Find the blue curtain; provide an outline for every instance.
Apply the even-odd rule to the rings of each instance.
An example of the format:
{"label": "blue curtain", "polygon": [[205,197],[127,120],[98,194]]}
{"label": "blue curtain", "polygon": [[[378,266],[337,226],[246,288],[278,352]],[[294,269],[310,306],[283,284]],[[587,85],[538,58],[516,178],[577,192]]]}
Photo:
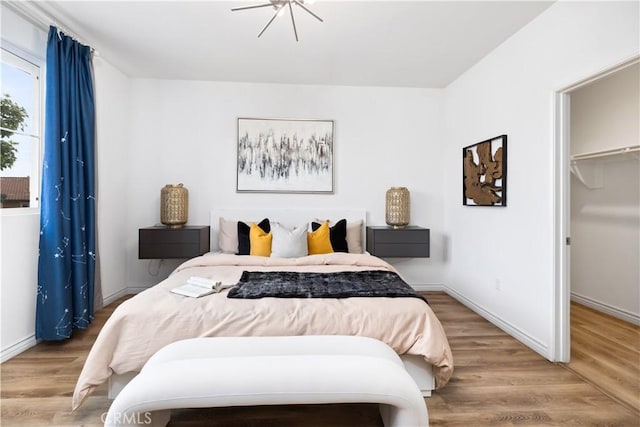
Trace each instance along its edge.
{"label": "blue curtain", "polygon": [[73,329],[87,327],[93,318],[93,301],[96,263],[95,240],[95,212],[96,208],[94,147],[95,137],[95,112],[90,48],[61,33],[54,27],[50,27],[47,48],[46,71],[45,146],[42,181],[36,324],[36,338],[47,340],[62,340],[70,337]]}

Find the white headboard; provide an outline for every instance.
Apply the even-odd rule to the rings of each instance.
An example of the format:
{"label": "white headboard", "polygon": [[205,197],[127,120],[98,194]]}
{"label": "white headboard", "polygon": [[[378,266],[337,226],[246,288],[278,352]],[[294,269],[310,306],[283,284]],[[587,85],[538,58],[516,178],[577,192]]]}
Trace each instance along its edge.
{"label": "white headboard", "polygon": [[219,224],[219,218],[222,217],[228,220],[253,221],[259,221],[267,217],[271,221],[277,221],[288,227],[300,226],[305,223],[307,224],[316,219],[328,219],[334,222],[344,218],[347,222],[352,221],[362,220],[363,225],[362,236],[362,247],[366,249],[366,233],[365,229],[367,222],[366,213],[365,209],[305,208],[288,209],[284,208],[279,209],[269,208],[236,208],[232,209],[215,209],[210,212],[210,218],[211,238],[210,243],[212,253],[219,250],[218,240]]}

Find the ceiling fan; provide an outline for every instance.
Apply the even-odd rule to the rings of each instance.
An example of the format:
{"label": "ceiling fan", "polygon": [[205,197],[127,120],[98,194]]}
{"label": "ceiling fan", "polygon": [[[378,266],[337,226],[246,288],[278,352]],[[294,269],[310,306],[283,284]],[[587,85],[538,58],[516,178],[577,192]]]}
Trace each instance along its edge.
{"label": "ceiling fan", "polygon": [[232,8],[231,11],[235,11],[253,9],[267,7],[272,7],[275,9],[275,13],[260,32],[258,38],[262,35],[275,19],[276,17],[281,16],[285,13],[285,8],[289,9],[296,41],[299,42],[297,31],[293,10],[293,3],[314,17],[321,22],[324,22],[321,18],[306,7],[304,3],[310,4],[314,1],[306,0],[269,0],[269,2],[262,4]]}

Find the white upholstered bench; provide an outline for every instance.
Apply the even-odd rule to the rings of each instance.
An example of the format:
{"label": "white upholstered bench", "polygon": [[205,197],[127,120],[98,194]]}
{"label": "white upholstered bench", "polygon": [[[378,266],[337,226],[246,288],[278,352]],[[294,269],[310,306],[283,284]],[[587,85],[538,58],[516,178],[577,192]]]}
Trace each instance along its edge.
{"label": "white upholstered bench", "polygon": [[121,391],[112,404],[106,417],[105,426],[167,425],[172,408],[198,408],[232,406],[341,403],[379,403],[384,426],[428,426],[427,408],[418,386],[406,371],[398,355],[387,345],[371,338],[348,336],[294,336],[290,337],[224,337],[188,339],[170,344],[158,351],[145,365],[140,373]]}

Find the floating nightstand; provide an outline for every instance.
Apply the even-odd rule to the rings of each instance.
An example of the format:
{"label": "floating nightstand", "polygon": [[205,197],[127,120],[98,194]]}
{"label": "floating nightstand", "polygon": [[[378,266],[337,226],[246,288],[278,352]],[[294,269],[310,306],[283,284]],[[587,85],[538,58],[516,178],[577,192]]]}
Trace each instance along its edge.
{"label": "floating nightstand", "polygon": [[386,226],[368,226],[366,247],[367,251],[373,255],[380,257],[430,257],[430,230],[426,228],[415,226],[409,226],[402,228],[394,228]]}
{"label": "floating nightstand", "polygon": [[139,259],[185,259],[194,257],[209,252],[210,248],[210,226],[186,226],[179,228],[172,228],[164,226],[153,226],[139,229]]}

